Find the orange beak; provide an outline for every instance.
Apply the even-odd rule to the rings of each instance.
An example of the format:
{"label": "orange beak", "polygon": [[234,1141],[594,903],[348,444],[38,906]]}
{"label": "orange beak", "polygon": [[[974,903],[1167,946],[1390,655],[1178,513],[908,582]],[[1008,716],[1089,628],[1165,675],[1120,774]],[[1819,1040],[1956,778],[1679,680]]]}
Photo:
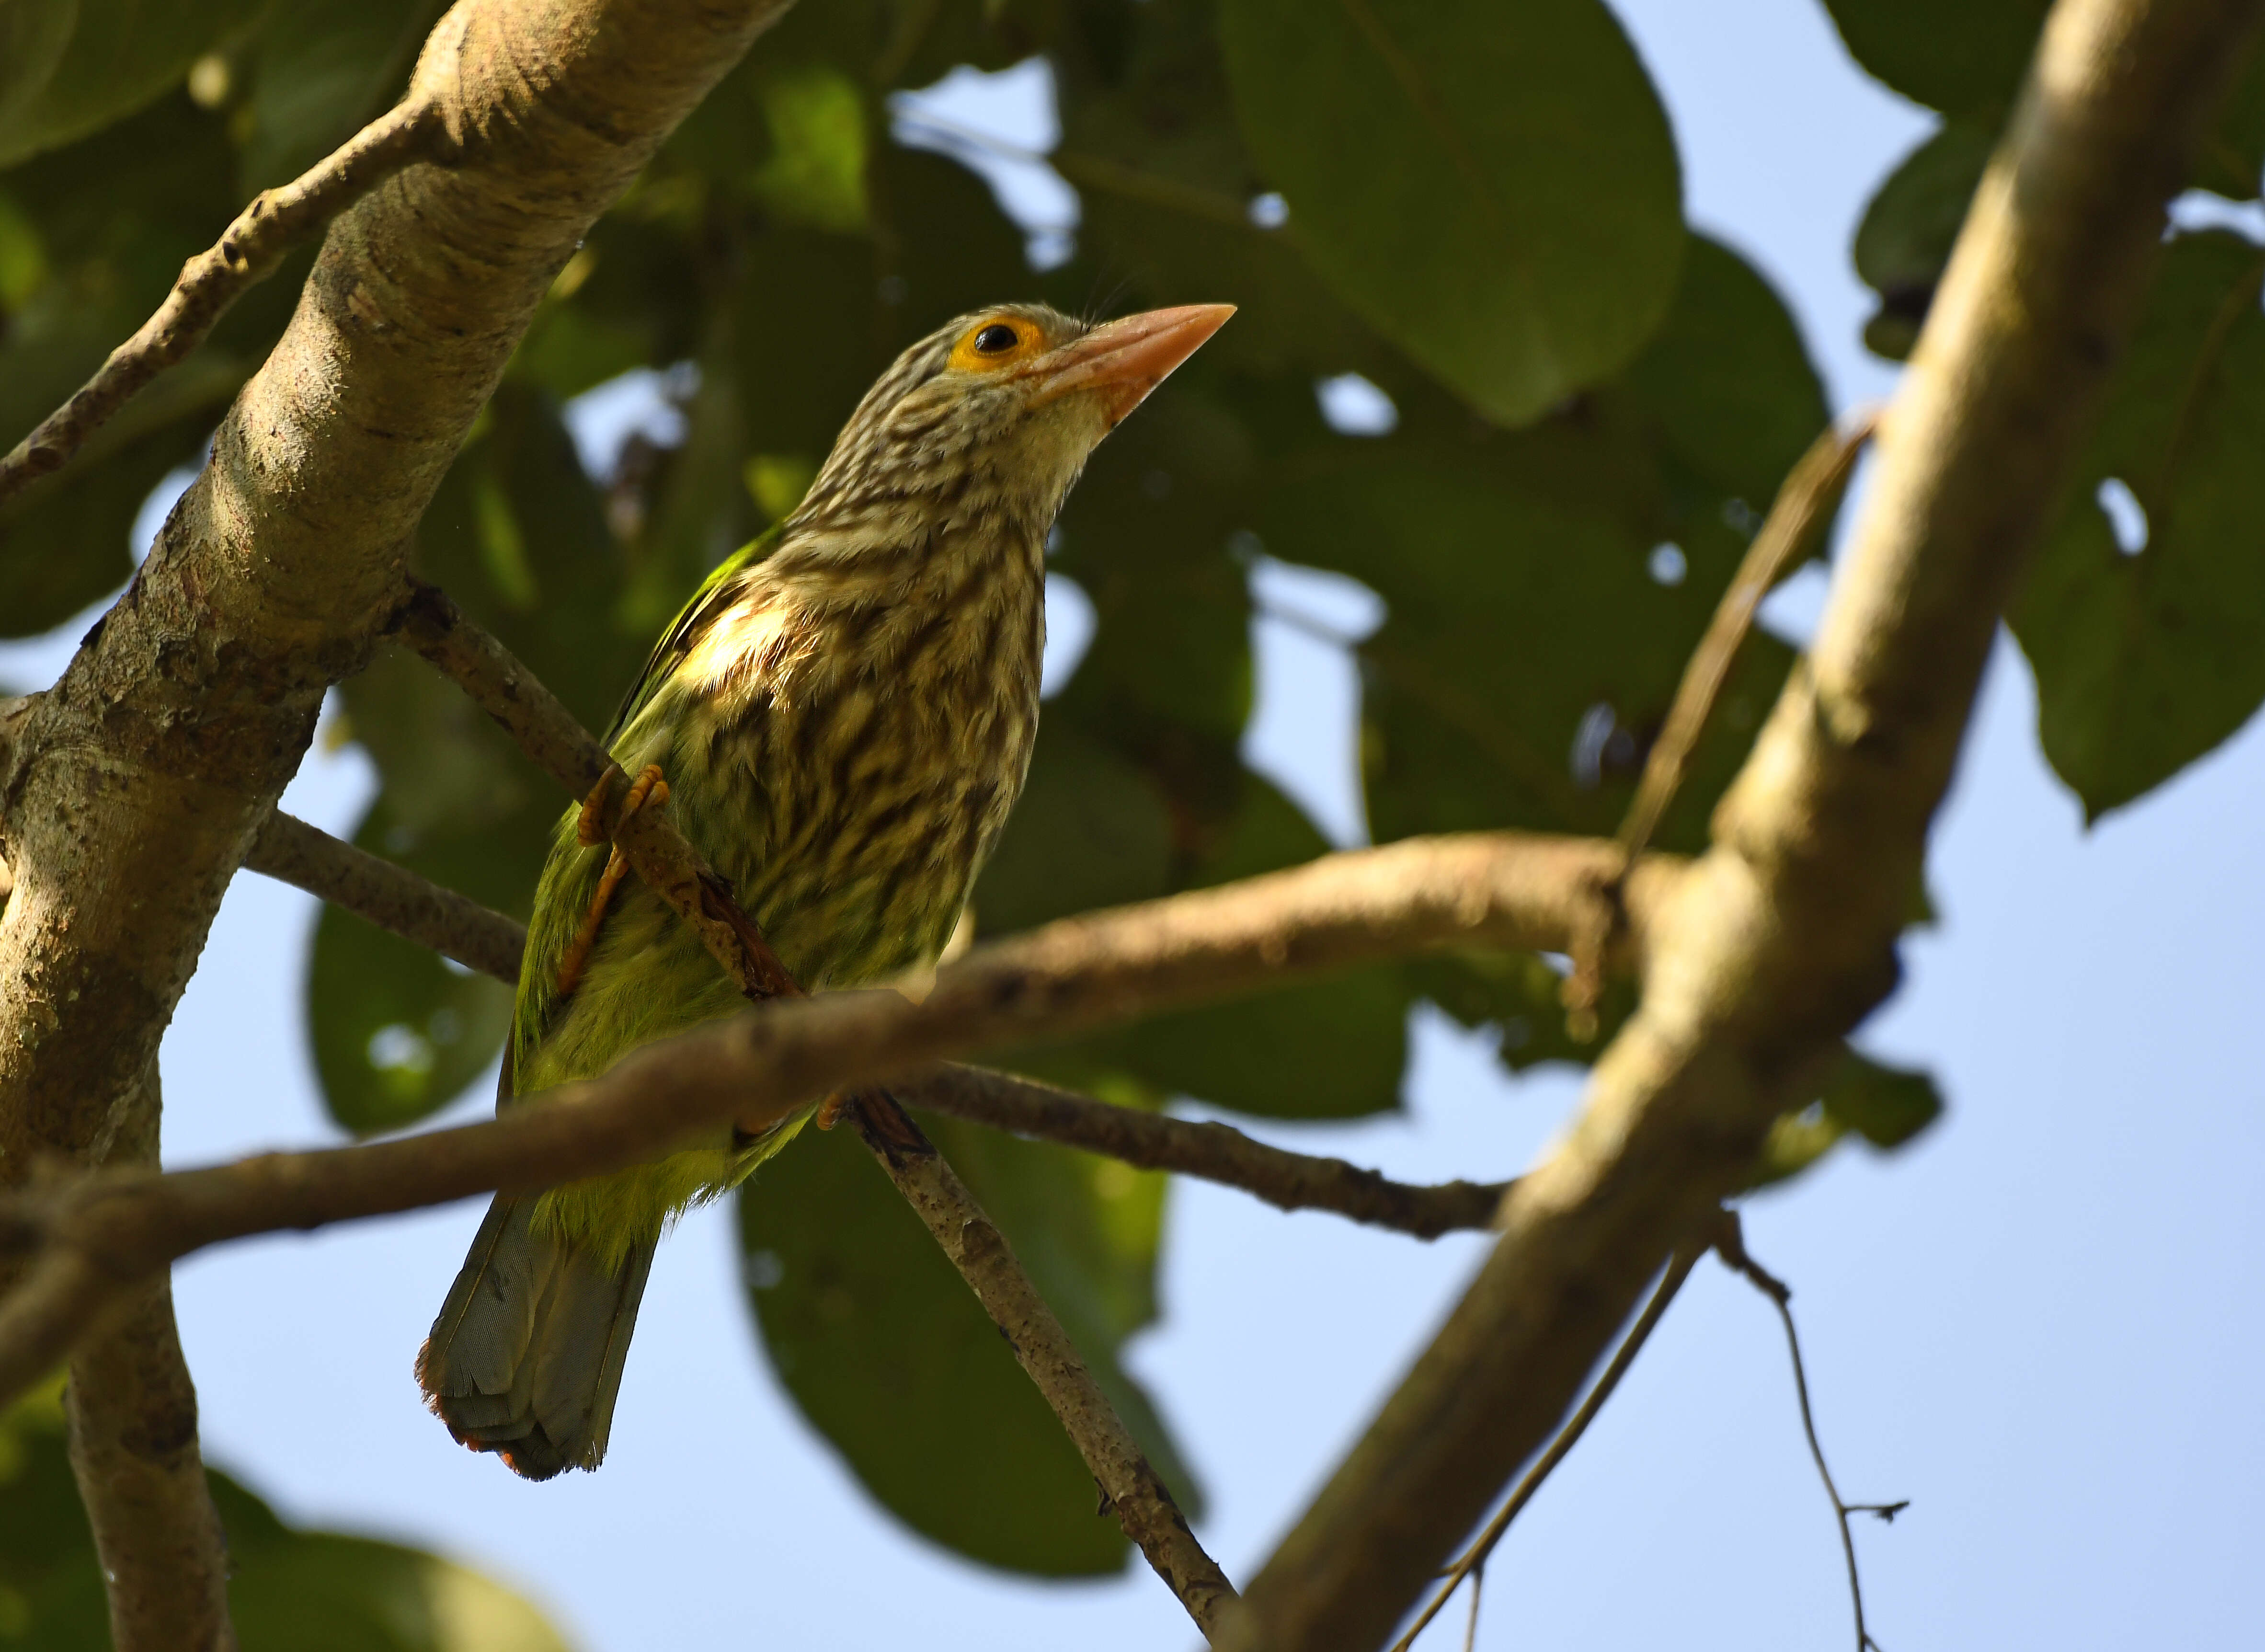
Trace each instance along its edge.
{"label": "orange beak", "polygon": [[1042,404],[1074,390],[1090,389],[1100,393],[1111,426],[1122,420],[1164,379],[1218,331],[1234,312],[1233,304],[1198,304],[1153,310],[1114,320],[1030,362],[1023,373],[1038,380],[1032,404]]}

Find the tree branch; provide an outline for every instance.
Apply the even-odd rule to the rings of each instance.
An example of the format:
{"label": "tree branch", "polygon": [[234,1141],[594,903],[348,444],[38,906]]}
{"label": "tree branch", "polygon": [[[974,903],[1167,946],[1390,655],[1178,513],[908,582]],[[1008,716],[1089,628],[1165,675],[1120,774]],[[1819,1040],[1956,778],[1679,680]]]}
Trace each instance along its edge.
{"label": "tree branch", "polygon": [[1801,1421],[1815,1467],[1834,1510],[1846,1566],[1854,1619],[1855,1652],[1881,1652],[1868,1628],[1852,1526],[1852,1516],[1867,1512],[1889,1524],[1910,1504],[1908,1500],[1885,1504],[1850,1504],[1842,1498],[1828,1465],[1817,1431],[1798,1332],[1789,1307],[1792,1289],[1756,1262],[1744,1247],[1742,1224],[1735,1210],[1722,1211],[1710,1235],[1712,1247],[1725,1265],[1743,1277],[1772,1302],[1780,1318],[1788,1342]]}
{"label": "tree branch", "polygon": [[[1719,600],[1705,633],[1687,661],[1662,731],[1652,745],[1617,838],[1628,865],[1643,852],[1681,784],[1687,763],[1706,727],[1719,693],[1762,601],[1805,549],[1827,505],[1836,503],[1861,449],[1876,426],[1877,410],[1867,410],[1846,426],[1831,426],[1814,440],[1782,483],[1765,521]],[[1604,950],[1620,918],[1617,877],[1598,893],[1591,921],[1572,950],[1574,966],[1560,991],[1572,1034],[1584,1043],[1594,1038],[1604,983]]]}
{"label": "tree branch", "polygon": [[[227,1600],[228,1554],[199,1449],[197,1396],[178,1340],[168,1279],[161,1274],[121,1295],[111,1329],[81,1346],[71,1361],[66,1394],[69,1454],[106,1587],[114,1652],[216,1652],[234,1647]],[[157,1065],[153,1060],[107,1157],[112,1163],[153,1168],[157,1162],[160,1101]]]}
{"label": "tree branch", "polygon": [[[1196,1541],[1167,1488],[1093,1379],[1067,1334],[964,1183],[891,1096],[874,1089],[854,1100],[857,1132],[973,1290],[1082,1456],[1125,1530],[1209,1639],[1221,1608],[1235,1599],[1231,1583]],[[597,819],[640,877],[694,927],[717,963],[754,1003],[803,998],[802,991],[715,873],[657,806],[622,813],[620,768],[557,700],[497,641],[468,621],[443,593],[419,584],[401,615],[404,637],[485,710],[574,795],[587,794],[584,819]],[[761,1127],[742,1114],[735,1121],[742,1131]]]}
{"label": "tree branch", "polygon": [[284,256],[388,178],[415,160],[439,157],[447,134],[438,107],[427,97],[411,96],[289,185],[261,193],[232,222],[213,247],[188,260],[162,305],[129,339],[114,349],[94,376],[0,459],[0,504],[68,462],[88,439],[163,371],[192,353],[242,294],[273,273]]}
{"label": "tree branch", "polygon": [[1593,1071],[1582,1113],[1557,1149],[1505,1197],[1502,1240],[1429,1348],[1246,1592],[1219,1644],[1247,1652],[1379,1646],[1522,1459],[1543,1443],[1649,1277],[1748,1173],[1768,1125],[1896,980],[1895,943],[1999,622],[2136,315],[2186,156],[2246,57],[2261,10],[2258,0],[2060,0],[1999,153],[1985,178],[1896,402],[1879,428],[1875,483],[1838,575],[1812,656],[1795,672],[1716,818],[1715,841],[1655,917],[1643,1004]]}
{"label": "tree branch", "polygon": [[1069,1337],[997,1229],[934,1146],[889,1095],[875,1090],[858,1096],[848,1110],[853,1126],[967,1282],[1080,1450],[1109,1508],[1208,1640],[1214,1639],[1220,1613],[1236,1599],[1230,1581],[1196,1540],[1167,1488],[1102,1392]]}
{"label": "tree branch", "polygon": [[517,984],[527,931],[515,921],[455,891],[433,884],[409,869],[351,845],[279,809],[260,827],[245,855],[244,866],[327,900],[389,931],[513,986]]}
{"label": "tree branch", "polygon": [[[1458,1182],[1433,1186],[1403,1184],[1336,1159],[1299,1153],[1258,1142],[1226,1124],[1190,1121],[1109,1103],[1017,1075],[949,1065],[894,1086],[897,1096],[912,1105],[1022,1135],[1115,1157],[1144,1168],[1173,1171],[1242,1189],[1285,1210],[1317,1209],[1427,1239],[1447,1232],[1489,1226],[1505,1184]],[[393,862],[368,854],[279,810],[255,840],[245,866],[292,884],[511,986],[516,984],[526,930],[513,919],[433,884]]]}
{"label": "tree branch", "polygon": [[1445,1572],[1439,1590],[1394,1645],[1391,1652],[1407,1652],[1467,1577],[1471,1582],[1474,1634],[1482,1576],[1486,1563],[1512,1523],[1553,1471],[1572,1451],[1612,1395],[1705,1251],[1705,1247],[1687,1244],[1678,1248],[1642,1310],[1581,1403],[1522,1478],[1477,1539]]}
{"label": "tree branch", "polygon": [[[630,1052],[600,1079],[558,1088],[543,1107],[514,1108],[490,1121],[352,1147],[266,1155],[221,1167],[150,1176],[121,1172],[0,1199],[0,1255],[40,1254],[33,1277],[0,1304],[0,1405],[31,1386],[70,1350],[100,1303],[177,1257],[228,1240],[419,1208],[492,1190],[532,1191],[662,1156],[734,1119],[757,1128],[831,1092],[891,1081],[958,1054],[1059,1037],[1337,967],[1443,945],[1556,950],[1570,930],[1581,886],[1611,844],[1504,834],[1422,841],[1336,855],[1306,867],[1057,923],[981,948],[939,972],[934,988],[918,1005],[886,990],[777,1001]],[[1639,912],[1667,889],[1674,868],[1648,861],[1635,885]]]}
{"label": "tree branch", "polygon": [[1489,1227],[1507,1184],[1458,1182],[1426,1186],[1398,1183],[1338,1159],[1298,1153],[1258,1142],[1226,1124],[1184,1120],[1113,1104],[1016,1075],[952,1065],[893,1085],[894,1094],[906,1103],[1023,1136],[1060,1143],[1119,1159],[1140,1168],[1183,1174],[1242,1189],[1285,1211],[1321,1210],[1428,1240],[1449,1232]]}
{"label": "tree branch", "polygon": [[[295,210],[331,211],[343,194],[368,191],[333,220],[285,336],[222,421],[208,463],[172,513],[127,593],[90,634],[57,685],[33,702],[0,760],[0,852],[13,882],[0,930],[0,1185],[22,1183],[45,1159],[90,1166],[133,1124],[137,1095],[230,877],[306,749],[327,683],[360,666],[399,587],[401,551],[551,281],[594,221],[777,11],[783,0],[462,0],[428,40],[402,115]],[[166,1358],[107,1357],[76,1335],[43,1356],[42,1372],[69,1346],[85,1349],[76,1404],[89,1424],[82,1489],[98,1529],[106,1519],[103,1417],[130,1429],[166,1408],[173,1377]],[[156,322],[153,348],[127,347],[64,419],[65,441],[36,440],[25,464],[47,464],[193,332],[237,278],[210,265]],[[132,1271],[129,1284],[81,1264],[32,1279],[23,1309],[135,1332],[164,1309],[158,1263]],[[192,1630],[209,1619],[208,1569],[174,1568],[167,1598],[135,1604],[140,1583],[121,1572],[112,1583],[119,1622],[148,1606]],[[428,134],[452,164],[411,164],[369,185]],[[259,228],[218,259],[272,251]],[[169,1482],[186,1477],[178,1452],[158,1466]]]}

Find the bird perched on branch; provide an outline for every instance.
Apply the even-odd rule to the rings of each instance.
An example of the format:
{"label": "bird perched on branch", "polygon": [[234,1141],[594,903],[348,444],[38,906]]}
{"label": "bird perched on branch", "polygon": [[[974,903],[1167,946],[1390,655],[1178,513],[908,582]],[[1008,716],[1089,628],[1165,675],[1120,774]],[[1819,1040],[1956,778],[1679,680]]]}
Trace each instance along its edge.
{"label": "bird perched on branch", "polygon": [[[1233,313],[1210,304],[1158,310],[1091,327],[1041,306],[1008,306],[962,317],[907,349],[859,404],[801,505],[780,526],[717,568],[659,643],[606,737],[615,760],[727,879],[789,972],[811,991],[881,983],[936,961],[1024,781],[1038,717],[1045,535],[1094,446]],[[740,1183],[801,1127],[807,1112],[754,1138],[734,1134],[657,1162],[532,1196],[498,1196],[417,1361],[427,1401],[460,1441],[536,1480],[601,1461],[631,1330],[659,1239],[674,1215]],[[743,1007],[745,1001],[688,926],[584,839],[570,810],[542,872],[505,1062],[500,1106],[599,1073],[630,1049]]]}

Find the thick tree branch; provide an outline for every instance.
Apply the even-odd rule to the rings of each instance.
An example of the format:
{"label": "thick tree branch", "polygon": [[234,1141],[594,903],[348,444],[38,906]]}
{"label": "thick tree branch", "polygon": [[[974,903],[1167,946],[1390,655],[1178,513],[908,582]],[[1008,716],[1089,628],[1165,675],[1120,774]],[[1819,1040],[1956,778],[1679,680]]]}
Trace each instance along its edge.
{"label": "thick tree branch", "polygon": [[[0,850],[13,883],[0,925],[0,1186],[23,1183],[43,1158],[93,1165],[133,1123],[136,1095],[230,877],[306,749],[325,686],[363,659],[399,587],[401,550],[547,288],[591,224],[779,9],[783,0],[462,0],[438,26],[418,66],[402,121],[337,186],[359,189],[404,131],[442,134],[450,164],[411,164],[384,178],[332,222],[286,334],[222,421],[208,464],[174,510],[131,586],[16,730],[0,771]],[[103,1359],[90,1347],[76,1399],[83,1415],[130,1421],[164,1408],[171,1379],[163,1360]],[[192,1627],[208,1616],[193,1566],[157,1609]],[[129,354],[80,412],[90,414],[157,358]],[[112,1277],[101,1321],[130,1336],[140,1323]],[[51,1278],[35,1281],[28,1309],[73,1307]],[[229,285],[218,276],[184,300],[186,342],[199,306]],[[146,1314],[163,1312],[152,1266],[134,1274]],[[98,1525],[108,1488],[95,1471],[81,1485]],[[129,1583],[115,1581],[113,1610],[125,1621]]]}
{"label": "thick tree branch", "polygon": [[1506,1197],[1503,1238],[1437,1337],[1249,1590],[1220,1641],[1242,1652],[1376,1648],[1513,1471],[1547,1437],[1649,1277],[1743,1180],[1770,1122],[1896,980],[1894,946],[1999,622],[2135,317],[2185,158],[2249,51],[2261,0],[2061,0],[2006,135],[1984,180],[1900,391],[1876,436],[1877,475],[1809,660],[1796,671],[1716,818],[1715,842],[1657,916],[1642,1007],[1598,1064],[1581,1116],[1558,1149]]}
{"label": "thick tree branch", "polygon": [[[1198,1545],[1169,1494],[998,1231],[943,1157],[886,1093],[876,1088],[853,1099],[858,1135],[927,1226],[991,1316],[1088,1465],[1124,1529],[1209,1640],[1220,1611],[1235,1598],[1232,1585]],[[803,993],[732,894],[658,807],[630,807],[611,757],[499,643],[470,622],[441,592],[418,585],[400,620],[405,639],[459,684],[573,794],[586,796],[583,822],[599,826],[645,881],[692,925],[720,966],[754,1003],[800,998]],[[740,1129],[760,1129],[769,1118],[736,1118]]]}
{"label": "thick tree branch", "polygon": [[419,158],[437,158],[446,131],[430,98],[412,95],[289,185],[263,192],[232,222],[215,246],[188,260],[163,304],[128,340],[115,348],[94,376],[0,459],[0,504],[69,462],[91,436],[164,370],[190,355],[243,293],[273,272],[284,256],[402,167]]}
{"label": "thick tree branch", "polygon": [[[754,1125],[786,1116],[819,1095],[895,1080],[956,1055],[1062,1036],[1341,966],[1446,944],[1556,950],[1570,933],[1583,885],[1611,844],[1502,834],[1423,841],[1329,857],[1307,867],[1058,923],[981,948],[939,972],[934,989],[917,1005],[885,990],[776,1001],[631,1052],[600,1079],[560,1088],[543,1106],[512,1109],[492,1121],[346,1148],[266,1155],[230,1165],[151,1177],[126,1173],[29,1190],[0,1204],[0,1255],[40,1253],[33,1277],[0,1304],[0,1405],[28,1387],[69,1351],[101,1302],[178,1256],[222,1241],[419,1208],[495,1190],[532,1191],[659,1157],[734,1118]],[[1642,912],[1677,876],[1671,864],[1647,862],[1634,886]]]}
{"label": "thick tree branch", "polygon": [[1018,1076],[951,1065],[892,1086],[905,1103],[1034,1139],[1048,1140],[1114,1157],[1144,1168],[1172,1171],[1240,1188],[1285,1211],[1321,1210],[1427,1240],[1452,1231],[1487,1228],[1496,1216],[1505,1184],[1457,1182],[1434,1185],[1403,1184],[1340,1160],[1294,1153],[1259,1142],[1226,1124],[1183,1120],[1113,1104]]}
{"label": "thick tree branch", "polygon": [[[1113,1104],[1016,1075],[953,1065],[895,1084],[894,1092],[906,1103],[1009,1132],[1118,1158],[1143,1168],[1173,1171],[1242,1189],[1285,1210],[1317,1209],[1428,1239],[1447,1232],[1489,1226],[1505,1184],[1459,1182],[1432,1186],[1401,1183],[1336,1159],[1300,1153],[1265,1145],[1225,1124],[1189,1121]],[[278,810],[255,840],[245,865],[338,905],[379,926],[512,986],[517,981],[526,929],[514,921]]]}
{"label": "thick tree branch", "polygon": [[[66,1401],[70,1458],[106,1586],[114,1652],[203,1652],[234,1646],[227,1605],[228,1554],[219,1519],[211,1500],[198,1441],[196,1393],[179,1344],[168,1279],[161,1273],[121,1295],[112,1328],[80,1346],[70,1364]],[[107,1155],[110,1163],[154,1168],[158,1159],[159,1078],[154,1060],[126,1114],[126,1126]]]}
{"label": "thick tree branch", "polygon": [[1467,1578],[1473,1587],[1472,1616],[1475,1625],[1481,1583],[1487,1562],[1513,1522],[1554,1471],[1569,1455],[1623,1379],[1706,1248],[1687,1242],[1673,1254],[1663,1276],[1613,1355],[1579,1405],[1527,1471],[1477,1539],[1444,1572],[1438,1591],[1393,1646],[1392,1652],[1409,1652],[1423,1632]]}

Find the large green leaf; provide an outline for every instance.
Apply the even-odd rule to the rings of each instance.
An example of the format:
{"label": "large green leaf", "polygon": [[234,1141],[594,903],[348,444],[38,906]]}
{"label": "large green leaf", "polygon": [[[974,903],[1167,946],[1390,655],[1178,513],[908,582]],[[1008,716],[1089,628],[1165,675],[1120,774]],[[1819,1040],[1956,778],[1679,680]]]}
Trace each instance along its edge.
{"label": "large green leaf", "polygon": [[1897,361],[1908,357],[1996,141],[1995,120],[1970,115],[1947,120],[1935,134],[1911,152],[1875,192],[1854,238],[1853,257],[1856,273],[1878,296],[1878,310],[1865,324],[1864,343],[1876,353]]}
{"label": "large green leaf", "polygon": [[[1127,1027],[1064,1043],[1000,1053],[1004,1063],[1117,1098],[1154,1105],[1180,1095],[1249,1114],[1285,1117],[1351,1117],[1395,1109],[1403,1070],[1409,990],[1398,971],[1369,969],[1154,1016]],[[1166,892],[1169,824],[1152,787],[1128,764],[1052,717],[1040,738],[1044,761],[1033,763],[1032,784],[977,893],[976,911],[987,934],[1119,901]],[[1242,771],[1238,801],[1215,847],[1194,870],[1185,886],[1208,886],[1302,862],[1326,852],[1329,844],[1291,801],[1262,776]]]}
{"label": "large green leaf", "polygon": [[[615,623],[624,566],[553,406],[539,394],[510,389],[442,484],[419,532],[417,564],[498,636],[592,728],[602,727],[644,655],[646,644]],[[411,655],[389,649],[341,688],[348,732],[371,754],[382,788],[354,834],[357,843],[497,908],[525,917],[552,827],[567,800],[466,697]],[[331,1116],[358,1132],[398,1127],[448,1103],[495,1058],[509,1021],[509,993],[333,907],[320,916],[306,989],[317,1066]]]}
{"label": "large green leaf", "polygon": [[267,0],[15,0],[0,11],[0,166],[75,141],[147,105],[181,80],[193,61],[244,30],[264,9]]}
{"label": "large green leaf", "polygon": [[[2037,677],[2041,740],[2056,772],[2079,795],[2089,819],[2139,797],[2225,740],[2265,702],[2265,319],[2258,306],[2265,251],[2230,234],[2183,236],[2172,244],[2139,329],[2117,370],[2100,425],[2078,468],[2069,502],[2048,537],[2012,620]],[[2120,542],[2101,490],[2119,484],[2144,513],[2145,546]]]}
{"label": "large green leaf", "polygon": [[[70,395],[162,300],[184,261],[218,232],[232,211],[226,138],[218,121],[177,96],[78,143],[39,156],[0,175],[0,243],[6,244],[0,287],[0,446],[11,446]],[[36,635],[121,584],[129,571],[128,529],[150,488],[173,466],[192,461],[255,357],[242,348],[247,330],[241,324],[165,375],[96,434],[69,467],[34,485],[0,511],[0,635]]]}
{"label": "large green leaf", "polygon": [[1492,418],[1520,425],[1627,363],[1664,316],[1684,244],[1677,159],[1664,112],[1627,37],[1599,0],[1352,0],[1320,7],[1278,0],[1224,0],[1220,39],[1251,149],[1289,200],[1291,231],[1315,266],[1371,324]]}
{"label": "large green leaf", "polygon": [[1169,891],[1172,858],[1171,821],[1164,798],[1138,767],[1065,717],[1044,717],[1024,791],[972,897],[978,920],[985,934],[1010,934],[1074,913],[1154,898]]}
{"label": "large green leaf", "polygon": [[[1118,1569],[1128,1548],[1114,1520],[1098,1511],[1093,1477],[972,1292],[850,1131],[807,1132],[743,1188],[737,1202],[751,1299],[771,1359],[787,1389],[876,1500],[916,1532],[985,1564],[1049,1576],[1089,1576]],[[1020,1256],[1104,1388],[1186,1507],[1195,1488],[1148,1401],[1115,1358],[1124,1339],[1154,1317],[1153,1274],[1162,1214],[1162,1178],[1062,1149],[928,1120],[935,1138]]]}
{"label": "large green leaf", "polygon": [[[241,1652],[301,1652],[314,1646],[342,1652],[565,1652],[564,1639],[528,1601],[478,1573],[430,1554],[370,1539],[289,1528],[264,1502],[224,1474],[208,1476],[227,1539],[230,1562],[229,1609]],[[0,1646],[49,1652],[106,1652],[111,1642],[102,1576],[69,1468],[58,1383],[0,1415]]]}
{"label": "large green leaf", "polygon": [[[1946,113],[1944,124],[1904,158],[1875,193],[1854,238],[1854,255],[1858,273],[1879,296],[1879,309],[1865,328],[1865,342],[1875,353],[1897,361],[1907,357],[2028,62],[2049,4],[2043,0],[1825,0],[1852,55],[1873,75],[1904,95]],[[2257,197],[2265,155],[2265,59],[2254,55],[2194,156],[2190,182],[2237,200]]]}
{"label": "large green leaf", "polygon": [[296,0],[273,9],[250,56],[250,91],[240,115],[241,175],[246,194],[290,180],[338,147],[400,95],[423,41],[445,6],[440,0]]}
{"label": "large green leaf", "polygon": [[1852,56],[1872,76],[1915,101],[1948,113],[2000,107],[2010,96],[2027,64],[2050,0],[1824,0]]}

